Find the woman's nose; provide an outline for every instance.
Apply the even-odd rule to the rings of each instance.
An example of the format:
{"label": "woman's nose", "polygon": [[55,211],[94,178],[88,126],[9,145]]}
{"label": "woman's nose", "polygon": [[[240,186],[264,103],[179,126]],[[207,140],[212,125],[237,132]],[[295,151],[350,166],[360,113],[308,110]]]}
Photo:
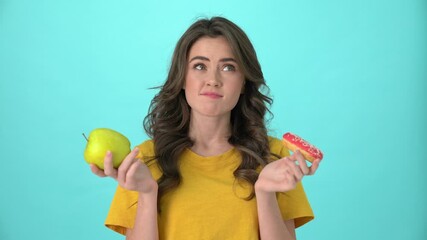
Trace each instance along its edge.
{"label": "woman's nose", "polygon": [[222,85],[221,81],[221,77],[219,73],[217,72],[219,71],[214,71],[216,72],[212,72],[212,75],[211,73],[207,82],[207,85],[213,87],[220,87]]}

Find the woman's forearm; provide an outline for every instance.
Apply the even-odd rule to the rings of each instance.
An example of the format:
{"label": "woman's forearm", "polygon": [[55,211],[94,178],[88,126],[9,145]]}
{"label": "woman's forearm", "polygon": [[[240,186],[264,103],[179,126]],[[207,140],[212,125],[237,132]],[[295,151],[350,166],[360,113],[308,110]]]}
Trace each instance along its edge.
{"label": "woman's forearm", "polygon": [[157,217],[157,188],[151,193],[140,193],[138,197],[137,209],[135,221],[133,229],[128,229],[126,235],[127,240],[159,240]]}
{"label": "woman's forearm", "polygon": [[293,220],[289,220],[286,224],[281,215],[276,196],[275,192],[265,192],[256,190],[256,195],[258,215],[259,222],[260,236],[261,240],[295,240],[295,234]]}

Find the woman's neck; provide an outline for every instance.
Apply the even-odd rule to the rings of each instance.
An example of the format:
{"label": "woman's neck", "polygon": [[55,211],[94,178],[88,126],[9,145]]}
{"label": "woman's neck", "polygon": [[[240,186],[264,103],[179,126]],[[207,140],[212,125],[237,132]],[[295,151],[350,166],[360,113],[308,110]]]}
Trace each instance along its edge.
{"label": "woman's neck", "polygon": [[228,141],[231,134],[231,127],[230,120],[229,116],[219,117],[200,116],[196,116],[192,115],[190,122],[189,137],[194,141],[194,145],[191,148],[192,151],[202,156],[213,156],[221,154],[227,151],[233,147]]}

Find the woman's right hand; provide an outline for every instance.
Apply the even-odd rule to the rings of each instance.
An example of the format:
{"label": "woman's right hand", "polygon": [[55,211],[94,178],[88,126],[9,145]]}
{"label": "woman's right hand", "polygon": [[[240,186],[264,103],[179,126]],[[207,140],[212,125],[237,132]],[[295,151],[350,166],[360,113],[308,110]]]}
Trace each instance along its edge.
{"label": "woman's right hand", "polygon": [[137,158],[139,152],[139,148],[136,148],[128,154],[121,164],[117,170],[113,166],[112,158],[112,154],[109,150],[106,154],[104,160],[104,170],[100,169],[94,164],[90,164],[91,171],[96,175],[100,177],[109,177],[113,178],[118,181],[119,185],[123,188],[132,191],[136,191],[140,193],[150,193],[154,192],[157,193],[157,189],[158,187],[157,183],[152,176],[151,173],[145,163],[143,163],[141,159]]}

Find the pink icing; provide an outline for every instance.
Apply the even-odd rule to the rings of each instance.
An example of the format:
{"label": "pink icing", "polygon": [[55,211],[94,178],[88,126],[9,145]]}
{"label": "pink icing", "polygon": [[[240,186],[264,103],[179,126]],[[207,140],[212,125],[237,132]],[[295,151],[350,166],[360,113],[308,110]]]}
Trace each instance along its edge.
{"label": "pink icing", "polygon": [[287,140],[291,143],[295,145],[303,150],[307,152],[314,157],[318,159],[322,159],[323,157],[323,153],[317,148],[313,145],[309,143],[300,137],[294,134],[290,133],[285,133],[283,136],[283,138]]}

